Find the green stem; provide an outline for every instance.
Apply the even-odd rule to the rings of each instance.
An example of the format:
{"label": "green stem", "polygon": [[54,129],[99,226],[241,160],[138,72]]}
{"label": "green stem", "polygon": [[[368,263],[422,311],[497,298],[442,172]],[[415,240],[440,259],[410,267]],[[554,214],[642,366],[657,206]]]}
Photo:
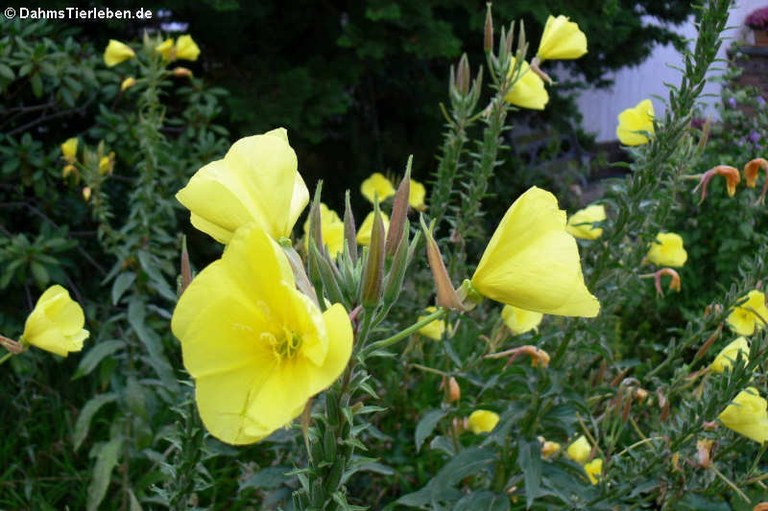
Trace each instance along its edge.
{"label": "green stem", "polygon": [[13,356],[13,354],[12,352],[8,352],[1,358],[0,359],[0,366]]}
{"label": "green stem", "polygon": [[370,353],[377,350],[389,347],[395,344],[413,334],[425,326],[436,320],[441,319],[447,315],[447,309],[443,309],[441,308],[418,321],[404,330],[390,337],[373,343],[366,347],[366,353]]}

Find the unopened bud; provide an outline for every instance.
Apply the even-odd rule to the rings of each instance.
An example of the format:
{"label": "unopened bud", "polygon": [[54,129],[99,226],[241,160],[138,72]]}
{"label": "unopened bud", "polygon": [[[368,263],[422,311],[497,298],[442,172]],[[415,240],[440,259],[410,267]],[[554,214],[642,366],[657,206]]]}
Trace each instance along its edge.
{"label": "unopened bud", "polygon": [[712,448],[714,444],[713,440],[706,439],[702,439],[697,441],[696,447],[697,451],[697,459],[698,465],[702,468],[707,469],[711,467],[712,463],[711,454],[712,456]]}
{"label": "unopened bud", "polygon": [[428,262],[435,282],[436,292],[436,304],[441,307],[457,310],[465,310],[465,309],[452,283],[438,246],[432,235],[431,229],[426,226],[423,217],[420,218],[422,229],[426,238],[426,245]]}
{"label": "unopened bud", "polygon": [[547,440],[543,437],[537,437],[541,444],[541,454],[543,458],[547,459],[553,456],[558,453],[561,449],[561,444]]}
{"label": "unopened bud", "polygon": [[62,176],[63,178],[67,178],[70,174],[78,172],[75,166],[71,164],[67,164],[63,169],[62,172]]}
{"label": "unopened bud", "polygon": [[459,385],[455,377],[451,376],[448,380],[446,391],[446,402],[449,403],[457,402],[461,396],[461,390]]}
{"label": "unopened bud", "polygon": [[490,2],[486,4],[487,8],[485,23],[484,28],[484,51],[487,53],[492,53],[494,49],[494,36],[493,21],[491,8],[491,4]]}
{"label": "unopened bud", "polygon": [[637,388],[634,395],[636,400],[641,403],[645,401],[647,399],[648,395],[648,391],[644,389],[640,388]]}
{"label": "unopened bud", "polygon": [[466,53],[464,53],[460,60],[456,71],[455,84],[456,90],[463,96],[469,92],[471,72]]}
{"label": "unopened bud", "polygon": [[87,202],[91,199],[92,191],[90,187],[87,186],[82,189],[82,195],[83,199]]}
{"label": "unopened bud", "polygon": [[193,75],[192,71],[190,69],[183,67],[177,67],[173,69],[172,73],[174,77],[183,78],[192,77]]}
{"label": "unopened bud", "polygon": [[128,77],[121,82],[120,89],[122,91],[124,91],[132,87],[136,84],[136,79],[133,77]]}

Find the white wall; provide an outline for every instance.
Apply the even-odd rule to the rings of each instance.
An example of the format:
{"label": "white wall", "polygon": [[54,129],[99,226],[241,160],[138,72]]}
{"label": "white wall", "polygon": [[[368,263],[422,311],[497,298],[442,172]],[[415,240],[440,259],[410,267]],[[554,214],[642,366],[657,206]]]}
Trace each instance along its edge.
{"label": "white wall", "polygon": [[[618,73],[610,75],[615,81],[612,87],[605,89],[593,89],[580,92],[576,102],[583,116],[583,128],[596,133],[598,142],[616,140],[615,132],[618,114],[624,109],[632,107],[645,98],[650,98],[653,102],[657,117],[664,114],[664,105],[654,95],[667,99],[668,95],[664,82],[678,85],[680,81],[680,72],[668,66],[672,65],[681,68],[682,62],[680,55],[673,46],[658,46],[647,60],[637,67],[621,69]],[[744,18],[754,9],[767,5],[766,0],[740,0],[731,11],[728,24],[729,28],[723,34],[724,41],[719,54],[720,58],[726,58],[726,50],[734,40],[751,42],[752,32],[743,25]],[[703,92],[715,96],[702,98],[709,106],[719,101],[720,91],[720,83],[709,82]],[[674,29],[689,39],[694,39],[696,35],[692,20]],[[724,68],[725,63],[716,63],[714,67]],[[715,68],[710,75],[719,73]],[[710,107],[709,112],[714,113]]]}

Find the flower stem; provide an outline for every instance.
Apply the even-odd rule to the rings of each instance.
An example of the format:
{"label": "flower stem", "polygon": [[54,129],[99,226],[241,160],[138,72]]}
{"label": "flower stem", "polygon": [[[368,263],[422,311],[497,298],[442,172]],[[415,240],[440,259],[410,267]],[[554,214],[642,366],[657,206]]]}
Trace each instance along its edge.
{"label": "flower stem", "polygon": [[0,359],[0,366],[13,356],[13,354],[12,352],[8,352],[1,358]]}
{"label": "flower stem", "polygon": [[423,318],[407,328],[388,338],[370,344],[366,349],[366,353],[370,353],[377,350],[386,348],[391,346],[406,338],[432,322],[436,320],[441,319],[447,315],[447,309],[441,308]]}

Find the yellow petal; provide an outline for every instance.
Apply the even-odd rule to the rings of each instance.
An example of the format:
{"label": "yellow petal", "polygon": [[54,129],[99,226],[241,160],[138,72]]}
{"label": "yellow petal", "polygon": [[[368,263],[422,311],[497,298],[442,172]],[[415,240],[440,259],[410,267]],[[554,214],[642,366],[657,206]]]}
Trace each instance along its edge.
{"label": "yellow petal", "polygon": [[496,426],[500,420],[499,415],[491,411],[485,410],[475,410],[470,415],[467,422],[469,429],[475,434],[490,433]]}
{"label": "yellow petal", "polygon": [[493,235],[472,278],[472,285],[483,296],[505,304],[532,311],[556,315],[593,317],[598,314],[600,306],[596,298],[590,294],[584,283],[576,241],[566,230],[566,213],[558,208],[557,199],[550,193],[533,186],[515,201],[506,213]]}
{"label": "yellow petal", "polygon": [[649,142],[648,134],[654,134],[653,120],[655,115],[651,101],[647,99],[637,104],[635,107],[624,110],[618,117],[617,136],[622,143],[629,146],[643,145]]}
{"label": "yellow petal", "polygon": [[178,38],[175,47],[175,55],[177,59],[196,61],[200,53],[199,47],[190,35],[183,35]]}
{"label": "yellow petal", "polygon": [[361,193],[369,202],[373,203],[375,197],[378,197],[378,201],[381,202],[394,195],[395,193],[395,188],[391,181],[382,174],[377,172],[368,177],[361,185]]}
{"label": "yellow petal", "polygon": [[124,91],[132,87],[136,84],[136,79],[133,77],[128,77],[122,81],[120,87],[120,91]]}
{"label": "yellow petal", "polygon": [[155,51],[163,56],[163,60],[168,61],[173,60],[174,56],[175,47],[173,38],[169,38],[164,41],[160,44],[155,47]]}
{"label": "yellow petal", "polygon": [[765,321],[768,321],[768,307],[766,307],[765,294],[758,290],[752,290],[747,294],[745,302],[739,306],[735,307],[726,319],[727,323],[732,330],[739,335],[746,336],[752,335],[756,332],[765,328]]}
{"label": "yellow petal", "polygon": [[115,66],[125,61],[135,57],[135,51],[127,45],[116,40],[110,40],[106,49],[105,50],[103,57],[105,64],[109,67]]}
{"label": "yellow petal", "polygon": [[593,224],[601,222],[606,219],[605,209],[603,205],[591,205],[586,208],[575,212],[568,220],[566,230],[572,235],[577,238],[583,239],[594,240],[600,237],[603,231],[602,227],[595,227]]}
{"label": "yellow petal", "polygon": [[568,17],[561,15],[554,17],[550,15],[545,25],[537,56],[540,60],[557,59],[575,59],[580,57],[587,53],[587,40],[585,35],[579,28],[577,23],[569,21]]}
{"label": "yellow petal", "polygon": [[[366,217],[358,230],[356,238],[358,244],[365,246],[369,245],[370,243],[374,217],[374,213],[370,212]],[[385,213],[381,212],[381,216],[385,230],[385,235],[388,230],[389,224],[389,218]]]}
{"label": "yellow petal", "polygon": [[70,164],[74,162],[77,158],[78,139],[73,137],[68,139],[60,146],[63,158]]}
{"label": "yellow petal", "polygon": [[509,305],[505,305],[502,310],[501,315],[505,324],[514,335],[520,335],[529,331],[536,330],[541,322],[543,317],[542,313],[525,310]]}
{"label": "yellow petal", "polygon": [[425,204],[426,190],[423,184],[422,184],[412,179],[410,180],[409,197],[409,204],[411,208],[418,210],[425,210]]}
{"label": "yellow petal", "polygon": [[740,357],[746,363],[749,359],[749,353],[750,349],[746,338],[742,337],[738,337],[724,348],[720,352],[710,366],[710,368],[713,372],[722,373],[731,368],[734,362]]}
{"label": "yellow petal", "polygon": [[570,459],[582,465],[586,463],[591,453],[592,447],[587,439],[584,435],[580,435],[575,441],[570,444],[566,450],[566,453]]}
{"label": "yellow petal", "polygon": [[[343,250],[344,244],[344,223],[336,212],[327,207],[324,203],[320,203],[320,213],[322,237],[323,242],[331,257],[335,257]],[[307,219],[303,226],[305,242],[305,248],[308,247],[309,219]]]}
{"label": "yellow petal", "polygon": [[215,161],[203,167],[190,180],[186,187],[179,191],[175,197],[191,211],[191,220],[194,226],[223,243],[227,243],[237,228],[251,222],[256,222],[275,239],[289,236],[295,223],[308,202],[309,193],[303,180],[298,172],[296,155],[288,143],[284,130],[274,130],[265,134],[240,139],[230,149],[224,159]]}
{"label": "yellow petal", "polygon": [[[544,85],[544,81],[538,75],[531,71],[528,63],[523,61],[517,79],[511,89],[504,98],[506,102],[519,107],[528,109],[543,110],[548,102],[549,97]],[[516,59],[512,56],[510,67],[510,76],[514,73],[516,65]]]}
{"label": "yellow petal", "polygon": [[684,266],[687,260],[687,253],[684,247],[683,239],[679,234],[668,232],[663,232],[658,234],[647,255],[648,260],[657,266],[680,267]]}
{"label": "yellow petal", "polygon": [[596,485],[599,481],[602,475],[603,464],[603,460],[600,458],[596,458],[591,461],[584,464],[584,468],[592,485]]}
{"label": "yellow petal", "polygon": [[720,421],[728,428],[761,444],[768,441],[768,403],[754,387],[749,387],[739,393],[719,416]]}
{"label": "yellow petal", "polygon": [[[443,320],[435,320],[418,330],[418,333],[433,340],[437,341],[441,340],[446,330],[446,322]],[[436,312],[436,307],[430,306],[425,309],[426,314],[430,314]],[[417,320],[418,321],[424,320],[426,316],[419,316]]]}
{"label": "yellow petal", "polygon": [[89,332],[83,329],[85,320],[82,308],[70,298],[68,291],[58,284],[47,289],[40,297],[34,309],[27,319],[22,337],[24,342],[39,348],[65,357],[69,352],[81,351],[84,340],[89,336]]}

